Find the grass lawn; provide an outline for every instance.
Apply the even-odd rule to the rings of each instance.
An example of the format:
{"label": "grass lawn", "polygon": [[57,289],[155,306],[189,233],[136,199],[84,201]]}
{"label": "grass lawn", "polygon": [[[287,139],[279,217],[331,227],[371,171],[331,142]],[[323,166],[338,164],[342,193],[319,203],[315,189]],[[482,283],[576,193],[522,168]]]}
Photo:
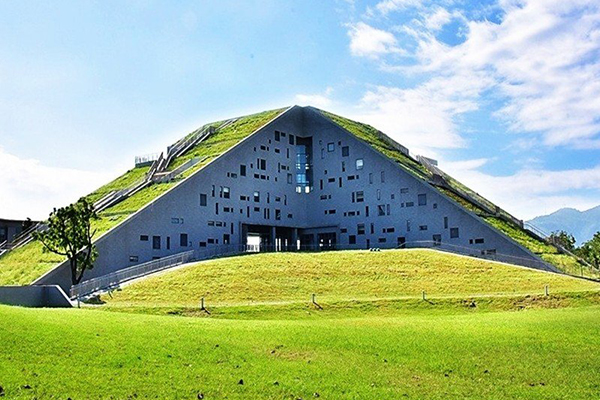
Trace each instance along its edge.
{"label": "grass lawn", "polygon": [[203,296],[210,305],[239,305],[266,302],[307,301],[314,292],[320,301],[341,301],[406,297],[420,298],[423,290],[430,297],[491,295],[544,294],[544,285],[549,285],[551,292],[571,292],[600,289],[600,284],[584,280],[430,250],[389,250],[380,252],[358,251],[346,251],[315,253],[267,253],[219,259],[199,263],[155,275],[135,282],[114,293],[112,299],[107,296],[102,297],[112,307],[196,307]]}
{"label": "grass lawn", "polygon": [[0,306],[0,383],[7,399],[135,399],[197,399],[200,392],[207,399],[307,399],[311,398],[340,399],[581,399],[599,398],[600,343],[596,340],[600,325],[600,307],[530,310],[519,312],[463,312],[447,315],[398,313],[386,316],[364,314],[360,317],[293,320],[227,320],[129,314],[82,309],[58,310]]}

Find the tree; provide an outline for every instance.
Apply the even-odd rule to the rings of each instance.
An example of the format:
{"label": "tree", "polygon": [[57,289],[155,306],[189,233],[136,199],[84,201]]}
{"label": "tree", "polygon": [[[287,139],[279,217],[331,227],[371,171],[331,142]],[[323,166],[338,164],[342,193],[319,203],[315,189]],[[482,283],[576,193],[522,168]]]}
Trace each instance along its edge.
{"label": "tree", "polygon": [[81,280],[85,271],[93,268],[93,264],[97,256],[97,251],[91,240],[96,232],[91,230],[91,221],[98,218],[92,204],[86,198],[82,198],[75,203],[65,207],[53,210],[49,217],[47,224],[47,229],[33,233],[34,238],[40,241],[44,247],[44,251],[49,251],[67,257],[70,265],[71,271],[72,285],[78,284]]}
{"label": "tree", "polygon": [[563,230],[552,232],[549,238],[550,242],[572,252],[575,248],[575,240],[574,236]]}
{"label": "tree", "polygon": [[596,232],[590,240],[582,245],[578,252],[579,252],[580,256],[595,267],[600,269],[600,232]]}

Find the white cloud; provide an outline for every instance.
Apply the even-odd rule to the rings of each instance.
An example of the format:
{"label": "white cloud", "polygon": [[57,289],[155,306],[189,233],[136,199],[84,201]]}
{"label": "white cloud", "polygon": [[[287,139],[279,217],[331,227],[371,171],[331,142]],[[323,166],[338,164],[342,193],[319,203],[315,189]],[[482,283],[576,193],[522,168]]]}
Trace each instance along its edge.
{"label": "white cloud", "polygon": [[377,13],[385,16],[391,12],[401,10],[412,7],[417,7],[422,6],[423,0],[383,0],[376,4],[373,8],[369,7],[367,10],[367,14],[372,16]]}
{"label": "white cloud", "polygon": [[355,56],[373,58],[377,58],[383,55],[391,53],[403,54],[403,50],[398,47],[397,41],[392,33],[372,27],[363,22],[349,25],[348,34],[350,38],[350,47],[351,53]]}
{"label": "white cloud", "polygon": [[[539,135],[542,143],[550,146],[593,147],[600,148],[600,31],[600,3],[588,1],[529,0],[516,6],[512,3],[504,2],[505,14],[500,24],[483,21],[468,21],[466,41],[454,47],[445,45],[426,31],[417,31],[418,49],[414,55],[419,64],[411,70],[442,74],[450,79],[455,76],[484,75],[488,80],[481,89],[494,89],[495,95],[504,97],[508,101],[496,114],[506,121],[512,131]],[[478,101],[479,93],[474,93],[473,101]]]}
{"label": "white cloud", "polygon": [[296,101],[299,105],[306,106],[313,106],[319,108],[325,108],[331,105],[332,101],[330,97],[333,92],[333,88],[328,87],[323,94],[297,94],[295,97]]}
{"label": "white cloud", "polygon": [[587,169],[575,169],[556,171],[541,169],[523,169],[514,174],[505,176],[494,176],[477,170],[490,160],[478,159],[455,162],[440,162],[440,168],[492,201],[500,205],[518,217],[527,220],[539,215],[547,214],[563,207],[574,207],[580,209],[587,209],[598,205],[598,194],[600,190],[600,165]]}
{"label": "white cloud", "polygon": [[110,179],[109,174],[62,168],[55,168],[41,165],[39,161],[32,159],[23,159],[7,153],[0,147],[0,168],[3,172],[0,176],[0,218],[20,219],[28,217],[35,219],[45,219],[53,208],[66,205],[89,193]]}

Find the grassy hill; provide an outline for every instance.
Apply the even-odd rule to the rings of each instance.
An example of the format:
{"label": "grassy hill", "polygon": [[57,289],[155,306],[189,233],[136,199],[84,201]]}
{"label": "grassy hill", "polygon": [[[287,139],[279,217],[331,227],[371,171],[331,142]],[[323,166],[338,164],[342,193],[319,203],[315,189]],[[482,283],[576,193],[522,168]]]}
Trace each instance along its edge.
{"label": "grassy hill", "polygon": [[34,309],[0,306],[0,385],[7,399],[197,399],[200,393],[206,399],[429,399],[588,399],[597,397],[600,362],[600,346],[595,338],[600,328],[600,308],[596,306],[575,309],[531,310],[524,312],[396,315],[382,317],[368,315],[352,318],[259,321],[207,319],[129,314],[78,309],[64,310]]}
{"label": "grassy hill", "polygon": [[333,302],[338,301],[420,297],[425,290],[428,297],[440,297],[543,294],[545,285],[549,285],[551,292],[570,292],[600,289],[600,284],[575,278],[430,250],[389,250],[380,252],[358,251],[345,251],[314,253],[266,253],[211,260],[158,274],[127,285],[121,290],[103,298],[112,307],[197,307],[200,297],[205,297],[209,305],[244,305],[260,303],[295,302],[306,302],[314,292],[319,301]]}

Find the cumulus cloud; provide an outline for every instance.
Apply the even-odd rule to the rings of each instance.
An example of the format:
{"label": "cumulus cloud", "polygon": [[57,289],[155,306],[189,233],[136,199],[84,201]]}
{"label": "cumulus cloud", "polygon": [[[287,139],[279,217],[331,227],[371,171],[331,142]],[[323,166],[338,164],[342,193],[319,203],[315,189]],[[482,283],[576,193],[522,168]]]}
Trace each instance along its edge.
{"label": "cumulus cloud", "polygon": [[456,162],[441,162],[441,168],[470,187],[497,204],[499,204],[518,217],[527,220],[539,215],[550,213],[561,207],[572,207],[580,209],[587,209],[598,205],[597,200],[589,196],[589,191],[600,193],[600,165],[587,169],[572,169],[557,171],[535,168],[526,168],[512,175],[496,176],[485,173],[478,169],[488,163],[488,159],[476,159]]}
{"label": "cumulus cloud", "polygon": [[330,97],[333,92],[333,88],[329,87],[321,94],[297,94],[295,97],[296,102],[300,105],[305,106],[313,106],[319,108],[325,108],[331,105],[332,101]]}
{"label": "cumulus cloud", "polygon": [[397,41],[392,33],[372,27],[363,22],[349,25],[348,34],[350,38],[350,50],[352,55],[361,57],[376,58],[386,54],[392,53],[403,54],[403,50],[398,47]]}
{"label": "cumulus cloud", "polygon": [[0,218],[21,219],[29,217],[33,219],[45,219],[53,208],[63,206],[75,201],[83,195],[87,194],[107,182],[110,178],[107,174],[95,172],[63,168],[54,168],[43,165],[36,159],[23,159],[5,152],[0,146],[0,168],[3,172],[0,176]]}

